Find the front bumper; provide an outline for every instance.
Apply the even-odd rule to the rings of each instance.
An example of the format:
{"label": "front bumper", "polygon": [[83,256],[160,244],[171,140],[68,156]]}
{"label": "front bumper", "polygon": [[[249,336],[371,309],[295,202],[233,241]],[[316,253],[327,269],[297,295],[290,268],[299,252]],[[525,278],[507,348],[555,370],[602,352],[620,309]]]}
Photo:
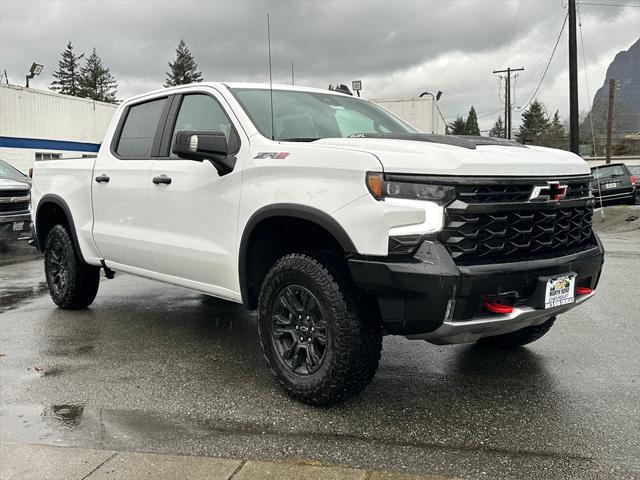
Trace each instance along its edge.
{"label": "front bumper", "polygon": [[[357,286],[377,298],[382,322],[387,333],[428,340],[433,343],[460,343],[474,341],[481,337],[495,335],[542,323],[552,316],[564,312],[589,299],[593,294],[576,297],[576,303],[550,309],[540,308],[537,290],[539,277],[573,272],[577,274],[576,285],[596,289],[604,258],[604,248],[594,233],[590,246],[574,253],[560,257],[483,265],[457,266],[442,243],[425,241],[413,258],[404,261],[369,258],[349,258],[350,271]],[[482,302],[486,299],[503,300],[514,306],[511,314],[492,314],[483,309]]]}
{"label": "front bumper", "polygon": [[[27,238],[31,238],[31,217],[30,213],[19,213],[21,214],[4,215],[0,215],[0,238],[4,239]],[[21,229],[20,227],[17,231],[14,226],[22,224]]]}

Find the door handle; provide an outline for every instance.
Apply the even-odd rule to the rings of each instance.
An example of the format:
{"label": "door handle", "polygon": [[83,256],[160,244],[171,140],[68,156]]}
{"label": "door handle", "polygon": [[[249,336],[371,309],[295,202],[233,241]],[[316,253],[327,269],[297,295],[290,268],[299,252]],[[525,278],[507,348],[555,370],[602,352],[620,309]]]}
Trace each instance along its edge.
{"label": "door handle", "polygon": [[104,174],[95,177],[95,181],[98,183],[108,183],[110,179],[110,177]]}
{"label": "door handle", "polygon": [[166,184],[168,185],[172,183],[172,179],[169,177],[165,175],[161,175],[153,178],[153,183],[157,185],[160,184]]}

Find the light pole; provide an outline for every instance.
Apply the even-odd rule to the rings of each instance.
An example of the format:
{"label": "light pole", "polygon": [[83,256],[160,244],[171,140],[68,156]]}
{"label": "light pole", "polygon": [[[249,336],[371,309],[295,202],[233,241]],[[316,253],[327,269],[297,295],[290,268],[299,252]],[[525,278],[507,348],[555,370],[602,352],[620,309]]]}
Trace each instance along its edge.
{"label": "light pole", "polygon": [[438,91],[436,95],[428,91],[425,91],[418,96],[422,97],[426,95],[430,95],[432,98],[432,118],[431,120],[432,134],[435,134],[435,119],[436,103],[441,97],[443,92],[442,91]]}
{"label": "light pole", "polygon": [[25,87],[29,89],[29,81],[30,79],[34,78],[34,76],[40,75],[43,69],[43,65],[35,63],[32,63],[30,70],[30,73],[25,77],[26,79],[26,83]]}

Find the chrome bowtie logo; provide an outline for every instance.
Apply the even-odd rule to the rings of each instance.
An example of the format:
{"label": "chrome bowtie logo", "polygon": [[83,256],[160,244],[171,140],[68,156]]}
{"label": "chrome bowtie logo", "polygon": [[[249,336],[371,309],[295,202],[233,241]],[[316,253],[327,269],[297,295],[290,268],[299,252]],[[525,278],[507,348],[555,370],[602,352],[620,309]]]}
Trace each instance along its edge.
{"label": "chrome bowtie logo", "polygon": [[546,186],[534,186],[531,194],[529,200],[532,201],[557,201],[565,197],[567,192],[567,185],[562,185],[558,182],[547,182]]}

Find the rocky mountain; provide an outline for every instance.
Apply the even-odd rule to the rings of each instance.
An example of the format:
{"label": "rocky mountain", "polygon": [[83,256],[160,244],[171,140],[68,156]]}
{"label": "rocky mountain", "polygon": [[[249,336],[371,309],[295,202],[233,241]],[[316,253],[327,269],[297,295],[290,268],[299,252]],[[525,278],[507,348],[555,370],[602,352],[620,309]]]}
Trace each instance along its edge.
{"label": "rocky mountain", "polygon": [[[640,37],[628,50],[619,52],[607,69],[605,80],[595,94],[591,110],[593,117],[594,127],[597,136],[603,136],[606,130],[606,124],[609,89],[609,79],[614,79],[616,83],[614,102],[614,117],[613,126],[614,136],[620,137],[627,134],[640,132]],[[588,116],[583,125],[584,129],[589,129]]]}

